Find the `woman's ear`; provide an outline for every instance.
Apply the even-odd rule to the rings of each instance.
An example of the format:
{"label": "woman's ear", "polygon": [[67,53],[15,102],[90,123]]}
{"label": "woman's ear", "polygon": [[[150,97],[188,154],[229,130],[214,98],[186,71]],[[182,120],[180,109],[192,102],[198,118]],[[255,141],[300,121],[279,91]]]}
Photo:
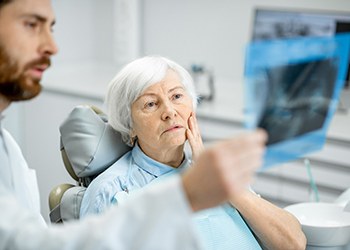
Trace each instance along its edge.
{"label": "woman's ear", "polygon": [[130,142],[131,146],[134,146],[137,136],[134,130],[132,129],[131,128],[129,135],[130,133]]}
{"label": "woman's ear", "polygon": [[129,133],[131,138],[133,138],[137,136],[136,133],[133,128],[131,128],[130,133]]}

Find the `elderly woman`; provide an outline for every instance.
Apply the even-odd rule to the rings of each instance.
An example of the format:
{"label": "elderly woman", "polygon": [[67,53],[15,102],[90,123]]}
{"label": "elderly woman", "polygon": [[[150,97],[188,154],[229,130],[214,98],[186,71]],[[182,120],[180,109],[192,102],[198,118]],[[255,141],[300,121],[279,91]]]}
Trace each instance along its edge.
{"label": "elderly woman", "polygon": [[[161,57],[145,57],[136,60],[125,66],[110,83],[107,96],[107,103],[109,122],[114,129],[122,134],[123,140],[133,148],[91,183],[84,196],[81,208],[81,217],[94,213],[101,213],[114,204],[122,204],[129,194],[147,185],[156,179],[161,179],[170,174],[176,174],[191,166],[201,153],[203,146],[195,115],[197,101],[192,79],[185,69],[171,60]],[[231,203],[196,213],[193,219],[205,249],[258,249],[262,247],[270,249],[305,249],[305,237],[297,220],[288,212],[273,205],[250,191],[249,189],[230,199]],[[185,150],[185,144],[188,139],[192,155]],[[234,154],[241,153],[238,146]]]}

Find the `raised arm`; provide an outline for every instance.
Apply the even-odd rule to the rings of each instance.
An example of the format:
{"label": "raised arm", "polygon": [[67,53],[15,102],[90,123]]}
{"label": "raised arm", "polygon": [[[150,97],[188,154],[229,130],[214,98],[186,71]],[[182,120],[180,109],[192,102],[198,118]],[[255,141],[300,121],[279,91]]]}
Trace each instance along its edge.
{"label": "raised arm", "polygon": [[204,148],[200,131],[196,117],[195,113],[192,113],[188,120],[188,128],[186,131],[186,135],[190,145],[192,153],[192,161],[196,161],[200,154],[203,152]]}
{"label": "raised arm", "polygon": [[244,134],[229,140],[221,142],[203,151],[198,157],[195,163],[183,176],[183,184],[190,203],[194,211],[211,207],[227,201],[227,197],[234,197],[244,190],[249,184],[253,177],[255,170],[262,165],[262,158],[265,147],[266,135],[264,131],[256,131]]}

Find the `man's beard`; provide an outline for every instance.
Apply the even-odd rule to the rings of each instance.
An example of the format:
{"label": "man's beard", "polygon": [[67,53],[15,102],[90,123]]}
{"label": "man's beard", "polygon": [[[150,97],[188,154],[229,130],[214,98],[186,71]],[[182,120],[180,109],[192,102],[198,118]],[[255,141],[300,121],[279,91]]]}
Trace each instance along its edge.
{"label": "man's beard", "polygon": [[10,101],[14,101],[27,100],[32,98],[36,96],[40,93],[41,89],[40,81],[39,79],[35,79],[25,75],[25,71],[37,65],[50,65],[50,59],[46,57],[41,58],[30,62],[25,65],[21,71],[19,66],[17,62],[11,59],[11,58],[6,52],[5,48],[0,44],[0,94],[6,97]]}

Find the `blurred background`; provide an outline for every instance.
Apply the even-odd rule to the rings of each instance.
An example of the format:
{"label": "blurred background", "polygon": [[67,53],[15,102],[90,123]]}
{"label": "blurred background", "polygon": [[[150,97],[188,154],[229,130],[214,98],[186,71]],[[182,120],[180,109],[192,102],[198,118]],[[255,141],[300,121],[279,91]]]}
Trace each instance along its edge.
{"label": "blurred background", "polygon": [[[298,0],[290,1],[268,0],[249,0],[243,1],[217,0],[52,0],[53,6],[56,13],[55,37],[60,50],[53,60],[52,66],[43,79],[44,91],[39,97],[29,102],[11,105],[4,126],[12,132],[21,147],[30,167],[37,170],[42,203],[41,207],[44,218],[48,221],[48,194],[53,187],[61,183],[73,183],[65,169],[61,160],[58,127],[75,105],[82,104],[93,104],[103,108],[103,101],[108,83],[124,64],[140,56],[157,54],[168,57],[186,67],[193,75],[198,90],[202,97],[197,113],[204,141],[207,145],[216,141],[243,131],[243,89],[244,53],[246,44],[258,37],[254,35],[257,28],[265,30],[267,24],[260,25],[256,18],[259,9],[281,12],[272,20],[283,25],[283,11],[292,11],[297,17],[314,13],[322,17],[319,21],[312,21],[312,27],[329,27],[328,34],[334,34],[334,27],[325,25],[323,16],[329,16],[328,24],[335,20],[334,16],[350,22],[350,2],[346,0]],[[307,168],[302,159],[258,173],[252,188],[267,199],[282,207],[291,204],[316,199],[311,183],[310,170],[318,189],[319,201],[332,201],[350,186],[350,116],[347,105],[350,101],[349,92],[346,88],[342,94],[342,102],[333,120],[327,136],[327,142],[323,150],[308,156],[311,168]],[[292,30],[301,25],[293,20],[283,26],[286,30],[293,22]],[[316,35],[309,30],[305,35]]]}

